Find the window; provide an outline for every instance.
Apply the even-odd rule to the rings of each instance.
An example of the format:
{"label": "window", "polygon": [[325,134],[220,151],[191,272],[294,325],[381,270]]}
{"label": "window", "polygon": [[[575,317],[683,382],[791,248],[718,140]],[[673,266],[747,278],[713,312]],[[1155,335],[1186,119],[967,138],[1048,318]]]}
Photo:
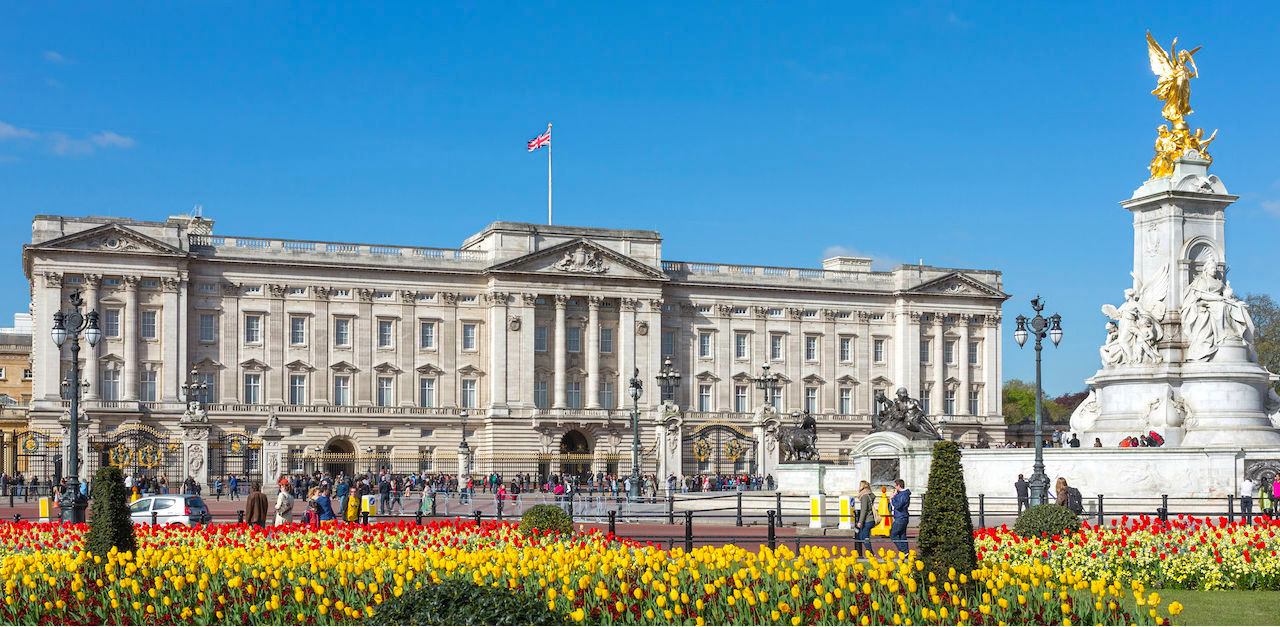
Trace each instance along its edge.
{"label": "window", "polygon": [[703,384],[698,387],[698,411],[703,412],[707,412],[711,411],[711,385]]}
{"label": "window", "polygon": [[392,344],[393,334],[393,321],[389,320],[378,320],[378,331],[377,344],[378,348],[390,348],[394,345]]}
{"label": "window", "polygon": [[105,337],[112,338],[116,338],[120,337],[120,309],[108,309],[103,312],[103,333]]}
{"label": "window", "polygon": [[570,327],[566,329],[566,348],[568,353],[579,353],[581,348],[581,327]]}
{"label": "window", "polygon": [[747,386],[743,385],[736,385],[734,389],[734,412],[744,412],[748,411],[747,406],[748,402],[747,391]]}
{"label": "window", "polygon": [[817,397],[818,389],[815,387],[805,387],[805,411],[811,413],[817,413]]}
{"label": "window", "polygon": [[140,326],[140,335],[142,339],[156,339],[157,335],[157,312],[153,310],[141,311]]}
{"label": "window", "polygon": [[781,360],[783,357],[783,336],[779,334],[774,334],[770,336],[770,360]]}
{"label": "window", "polygon": [[748,333],[740,332],[735,333],[734,355],[735,359],[745,359],[749,356],[747,352],[748,346]]}
{"label": "window", "polygon": [[924,364],[931,363],[930,356],[931,341],[923,338],[920,342],[920,352],[919,357],[920,363]]}
{"label": "window", "polygon": [[548,408],[548,393],[547,382],[544,380],[534,381],[533,391],[535,408]]}
{"label": "window", "polygon": [[217,326],[217,318],[215,314],[202,314],[199,315],[199,341],[202,343],[212,343],[216,342]]}
{"label": "window", "polygon": [[289,403],[292,405],[306,405],[305,392],[306,375],[292,374],[289,377]]}
{"label": "window", "polygon": [[539,326],[534,328],[534,350],[537,352],[547,352],[547,341],[548,337],[547,333],[548,329],[544,326]]}
{"label": "window", "polygon": [[476,324],[464,324],[462,328],[462,349],[464,350],[473,351],[477,349],[476,338]]}
{"label": "window", "polygon": [[841,388],[839,391],[839,413],[845,415],[852,414],[852,388]]}
{"label": "window", "polygon": [[157,400],[156,395],[157,371],[153,370],[145,370],[141,372],[139,398],[142,401],[153,402]]}
{"label": "window", "polygon": [[781,411],[781,410],[784,405],[784,401],[783,396],[784,392],[781,390],[775,390],[773,394],[772,404],[775,410]]}
{"label": "window", "polygon": [[245,330],[244,340],[246,344],[258,344],[262,342],[261,331],[261,315],[247,315],[245,318],[245,323],[244,332]]}
{"label": "window", "polygon": [[211,373],[200,373],[196,375],[196,383],[202,387],[196,391],[196,398],[202,403],[213,403],[216,396],[216,376]]}
{"label": "window", "polygon": [[334,345],[337,347],[347,347],[351,346],[351,318],[336,318],[334,322]]}
{"label": "window", "polygon": [[244,376],[243,397],[242,402],[246,404],[260,404],[261,398],[261,373],[246,373]]}
{"label": "window", "polygon": [[102,400],[120,400],[120,371],[115,369],[107,369],[102,371],[101,376],[102,382],[100,396]]}
{"label": "window", "polygon": [[980,401],[979,393],[976,389],[969,391],[968,406],[970,416],[971,415],[980,415],[979,403]]}
{"label": "window", "polygon": [[671,356],[675,354],[675,331],[667,331],[663,330],[661,337],[661,350],[663,356]]}
{"label": "window", "polygon": [[289,427],[289,436],[301,436],[304,432],[304,428],[300,427]]}
{"label": "window", "polygon": [[926,414],[931,413],[931,391],[927,390],[921,392],[920,403],[922,412]]}
{"label": "window", "polygon": [[388,407],[393,404],[392,395],[392,377],[386,376],[378,376],[376,382],[376,405],[380,407]]}
{"label": "window", "polygon": [[947,415],[955,415],[955,407],[956,395],[955,390],[946,390],[944,397],[944,413]]}
{"label": "window", "polygon": [[431,350],[435,349],[436,345],[435,340],[435,322],[420,322],[420,341],[419,343],[420,349]]}
{"label": "window", "polygon": [[852,361],[852,338],[846,337],[842,337],[839,341],[839,360],[842,362],[848,362]]}
{"label": "window", "polygon": [[2,380],[6,379],[6,373],[5,368],[1,367],[0,368],[0,380]]}
{"label": "window", "polygon": [[32,379],[32,368],[23,368],[22,380],[26,381]]}
{"label": "window", "polygon": [[425,438],[433,436],[433,429],[427,428],[421,428],[420,431],[420,437]]}
{"label": "window", "polygon": [[568,382],[566,385],[566,406],[573,409],[581,408],[581,382]]}
{"label": "window", "polygon": [[391,428],[379,428],[377,432],[378,437],[391,437]]}
{"label": "window", "polygon": [[599,328],[599,352],[602,354],[611,354],[613,351],[613,329],[609,328]]}
{"label": "window", "polygon": [[816,361],[818,358],[818,338],[813,336],[805,337],[805,359],[808,361]]}
{"label": "window", "polygon": [[884,357],[885,339],[875,339],[873,343],[873,361],[876,363],[884,363],[885,359]]}
{"label": "window", "polygon": [[707,358],[711,357],[711,332],[700,332],[698,336],[698,356],[701,358]]}
{"label": "window", "polygon": [[306,344],[306,318],[302,316],[290,316],[290,344],[296,346]]}
{"label": "window", "polygon": [[472,408],[477,407],[478,403],[477,394],[477,381],[474,379],[463,379],[461,382],[461,407],[466,408]]}
{"label": "window", "polygon": [[956,342],[953,340],[948,340],[944,342],[944,364],[953,365],[956,363],[955,358],[955,350]]}
{"label": "window", "polygon": [[343,406],[351,405],[351,377],[348,375],[336,375],[334,378],[334,405]]}
{"label": "window", "polygon": [[600,383],[599,396],[599,403],[601,408],[607,409],[611,409],[615,408],[614,393],[614,381],[604,381]]}
{"label": "window", "polygon": [[978,365],[979,346],[979,342],[971,341],[968,345],[968,363],[971,365]]}
{"label": "window", "polygon": [[421,378],[419,381],[419,387],[418,402],[420,407],[436,407],[436,380],[433,378]]}

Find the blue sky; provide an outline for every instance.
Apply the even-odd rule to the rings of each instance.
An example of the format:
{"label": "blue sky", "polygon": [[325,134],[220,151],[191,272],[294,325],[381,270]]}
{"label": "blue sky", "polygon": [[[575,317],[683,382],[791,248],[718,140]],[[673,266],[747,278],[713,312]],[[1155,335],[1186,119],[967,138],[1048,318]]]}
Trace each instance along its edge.
{"label": "blue sky", "polygon": [[523,143],[554,121],[557,224],[658,229],[666,258],[812,267],[834,246],[893,262],[1002,269],[1007,283],[1005,377],[1032,378],[1033,355],[1012,343],[1012,320],[1038,292],[1064,317],[1065,343],[1046,355],[1045,388],[1053,394],[1079,389],[1097,368],[1105,302],[1118,303],[1131,278],[1131,217],[1117,205],[1144,181],[1159,114],[1143,33],[1203,47],[1192,97],[1193,125],[1219,129],[1213,170],[1240,199],[1228,212],[1228,259],[1236,291],[1280,294],[1273,247],[1280,230],[1280,126],[1275,122],[1280,85],[1274,34],[1280,30],[1276,3],[824,3],[552,4],[514,3],[324,6],[319,3],[9,3],[0,20],[0,205],[8,227],[0,238],[8,262],[0,268],[0,312],[26,311],[29,297],[19,258],[34,213],[113,215],[155,220],[202,205],[219,233],[452,247],[491,220],[545,220],[545,158],[525,153]]}

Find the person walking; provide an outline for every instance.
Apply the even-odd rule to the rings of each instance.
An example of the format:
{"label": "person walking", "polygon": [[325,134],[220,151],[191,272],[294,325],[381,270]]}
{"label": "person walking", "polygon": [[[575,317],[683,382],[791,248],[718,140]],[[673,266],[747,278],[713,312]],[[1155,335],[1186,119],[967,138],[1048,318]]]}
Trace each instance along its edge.
{"label": "person walking", "polygon": [[392,478],[390,483],[391,485],[391,503],[386,512],[390,513],[393,509],[397,510],[399,514],[403,515],[404,511],[402,500],[402,493],[405,488],[400,479],[396,478]]}
{"label": "person walking", "polygon": [[1029,484],[1023,474],[1019,474],[1017,480],[1014,485],[1017,499],[1017,511],[1019,515],[1025,508],[1029,507]]}
{"label": "person walking", "polygon": [[246,504],[246,522],[252,526],[263,527],[265,526],[268,509],[268,501],[266,496],[261,491],[261,484],[258,482],[254,482]]}
{"label": "person walking", "polygon": [[1059,477],[1055,484],[1055,494],[1056,492],[1055,504],[1063,507],[1067,507],[1069,503],[1069,487],[1065,478]]}
{"label": "person walking", "polygon": [[335,520],[335,516],[330,495],[331,488],[326,484],[321,486],[315,500],[318,507],[318,515],[320,524],[323,525],[331,523]]}
{"label": "person walking", "polygon": [[294,499],[292,486],[286,482],[281,487],[275,503],[275,514],[274,525],[278,526],[291,523],[294,504]]}
{"label": "person walking", "polygon": [[905,554],[908,549],[908,543],[906,537],[906,533],[910,518],[908,510],[910,503],[911,492],[905,488],[905,483],[903,479],[898,479],[894,482],[895,487],[890,502],[893,517],[893,521],[890,532],[890,538],[899,552]]}
{"label": "person walking", "polygon": [[874,507],[874,499],[872,495],[871,484],[864,479],[860,484],[857,496],[859,503],[858,515],[855,524],[857,531],[857,540],[855,544],[855,551],[861,554],[870,555],[870,533],[876,522]]}
{"label": "person walking", "polygon": [[1256,488],[1256,483],[1247,477],[1241,481],[1239,489],[1241,508],[1242,514],[1246,517],[1246,521],[1250,520],[1249,516],[1253,513],[1253,494]]}
{"label": "person walking", "polygon": [[1080,448],[1081,444],[1077,434],[1073,433],[1068,443],[1070,448]]}

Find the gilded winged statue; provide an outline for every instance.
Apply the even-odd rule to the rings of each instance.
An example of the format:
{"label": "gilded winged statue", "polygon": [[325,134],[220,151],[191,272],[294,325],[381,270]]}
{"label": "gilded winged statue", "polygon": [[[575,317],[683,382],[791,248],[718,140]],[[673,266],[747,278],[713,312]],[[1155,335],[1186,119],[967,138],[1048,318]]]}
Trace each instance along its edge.
{"label": "gilded winged statue", "polygon": [[1153,179],[1172,174],[1175,161],[1192,149],[1203,160],[1212,161],[1206,149],[1216,136],[1216,130],[1206,140],[1202,129],[1196,129],[1193,134],[1184,118],[1193,112],[1189,103],[1191,79],[1198,77],[1198,71],[1193,55],[1200,50],[1199,46],[1190,50],[1177,50],[1175,37],[1169,50],[1165,52],[1148,30],[1147,37],[1149,60],[1153,72],[1158,78],[1157,87],[1151,93],[1163,101],[1162,116],[1171,123],[1172,129],[1167,125],[1160,125],[1155,146],[1155,155],[1149,167]]}

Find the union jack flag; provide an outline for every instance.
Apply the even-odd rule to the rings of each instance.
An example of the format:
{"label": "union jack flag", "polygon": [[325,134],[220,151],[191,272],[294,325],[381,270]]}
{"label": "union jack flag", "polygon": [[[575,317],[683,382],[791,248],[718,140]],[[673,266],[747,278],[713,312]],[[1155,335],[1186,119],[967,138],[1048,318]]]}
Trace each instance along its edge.
{"label": "union jack flag", "polygon": [[528,151],[531,152],[550,144],[551,140],[551,126],[549,123],[547,130],[542,134],[527,142]]}

